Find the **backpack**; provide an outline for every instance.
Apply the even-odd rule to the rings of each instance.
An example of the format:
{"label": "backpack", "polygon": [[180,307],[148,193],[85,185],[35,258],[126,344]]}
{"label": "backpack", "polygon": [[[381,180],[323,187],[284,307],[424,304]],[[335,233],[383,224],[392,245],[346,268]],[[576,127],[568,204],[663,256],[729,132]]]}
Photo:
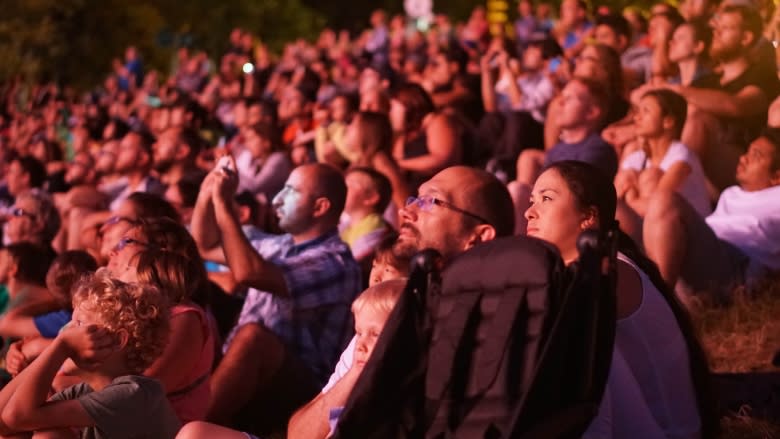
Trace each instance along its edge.
{"label": "backpack", "polygon": [[580,261],[566,268],[555,250],[542,241],[524,237],[504,238],[481,244],[453,260],[442,273],[440,259],[430,250],[415,257],[411,276],[405,291],[395,307],[341,415],[333,437],[350,438],[428,438],[576,437],[582,434],[598,411],[610,364],[615,326],[614,280],[614,249],[590,235],[582,240]]}

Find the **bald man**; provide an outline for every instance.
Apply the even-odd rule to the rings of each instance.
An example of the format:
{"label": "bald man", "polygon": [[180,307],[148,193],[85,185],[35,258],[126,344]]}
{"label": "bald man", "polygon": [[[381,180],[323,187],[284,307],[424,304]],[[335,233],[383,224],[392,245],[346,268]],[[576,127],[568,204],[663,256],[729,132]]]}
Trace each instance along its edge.
{"label": "bald man", "polygon": [[[455,166],[443,170],[421,185],[417,197],[410,197],[405,207],[401,211],[401,223],[398,239],[393,249],[396,254],[407,258],[424,249],[431,248],[437,250],[447,263],[454,257],[480,243],[511,235],[514,229],[514,212],[511,198],[505,186],[491,174],[475,168]],[[297,412],[289,422],[288,438],[326,437],[328,430],[329,409],[344,405],[356,380],[355,374],[347,375],[352,365],[355,348],[355,338],[343,353],[328,383],[317,397]]]}
{"label": "bald man", "polygon": [[360,269],[349,248],[338,236],[337,225],[345,203],[346,187],[342,174],[330,166],[319,164],[305,165],[294,170],[272,204],[284,234],[250,242],[245,237],[231,204],[238,182],[234,167],[219,168],[206,177],[193,212],[192,233],[201,251],[208,259],[227,265],[238,283],[250,287],[237,323],[229,335],[223,348],[224,355],[211,380],[212,397],[207,419],[221,424],[236,423],[252,433],[263,434],[285,422],[295,408],[312,397],[325,381],[351,334],[350,306],[360,289]]}

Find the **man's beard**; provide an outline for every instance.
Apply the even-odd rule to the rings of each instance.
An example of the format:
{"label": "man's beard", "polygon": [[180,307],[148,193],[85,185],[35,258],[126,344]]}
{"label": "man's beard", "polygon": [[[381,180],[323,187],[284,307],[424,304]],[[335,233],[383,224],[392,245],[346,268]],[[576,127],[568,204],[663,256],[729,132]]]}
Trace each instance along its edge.
{"label": "man's beard", "polygon": [[719,62],[728,62],[738,58],[742,55],[743,50],[740,46],[736,45],[730,46],[723,46],[713,45],[710,50],[710,55],[713,60]]}
{"label": "man's beard", "polygon": [[409,259],[421,250],[419,248],[421,235],[419,231],[411,225],[407,223],[405,223],[400,226],[399,232],[404,229],[412,233],[413,237],[411,241],[404,237],[399,236],[392,249],[393,253],[398,257],[404,259]]}

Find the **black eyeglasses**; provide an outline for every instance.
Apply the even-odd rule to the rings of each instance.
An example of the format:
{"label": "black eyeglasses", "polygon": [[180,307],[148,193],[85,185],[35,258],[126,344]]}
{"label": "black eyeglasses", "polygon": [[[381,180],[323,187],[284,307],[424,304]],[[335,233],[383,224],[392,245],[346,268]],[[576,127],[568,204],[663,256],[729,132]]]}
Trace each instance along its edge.
{"label": "black eyeglasses", "polygon": [[17,207],[16,207],[11,210],[11,214],[15,217],[19,217],[26,216],[32,219],[33,219],[37,216],[34,213],[28,212],[21,208]]}
{"label": "black eyeglasses", "polygon": [[490,224],[490,222],[484,218],[480,216],[460,208],[446,201],[430,196],[423,196],[417,197],[411,196],[406,200],[405,205],[407,208],[414,204],[418,207],[419,210],[427,212],[430,211],[433,205],[441,206],[477,220],[483,224]]}

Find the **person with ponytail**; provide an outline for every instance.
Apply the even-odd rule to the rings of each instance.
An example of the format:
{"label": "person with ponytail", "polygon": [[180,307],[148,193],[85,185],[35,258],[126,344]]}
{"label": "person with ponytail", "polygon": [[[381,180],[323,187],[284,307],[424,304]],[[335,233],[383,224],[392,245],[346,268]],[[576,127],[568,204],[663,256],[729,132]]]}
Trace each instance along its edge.
{"label": "person with ponytail", "polygon": [[[584,437],[654,437],[687,438],[711,437],[716,434],[717,422],[709,387],[709,371],[703,350],[693,330],[689,315],[663,280],[655,264],[644,255],[627,235],[619,231],[616,299],[618,316],[613,361],[601,410]],[[526,213],[528,236],[545,240],[556,246],[567,265],[578,259],[577,238],[586,229],[596,229],[603,233],[616,228],[615,215],[617,200],[615,188],[609,178],[588,163],[561,160],[547,167],[537,180],[532,191],[531,204]]]}

